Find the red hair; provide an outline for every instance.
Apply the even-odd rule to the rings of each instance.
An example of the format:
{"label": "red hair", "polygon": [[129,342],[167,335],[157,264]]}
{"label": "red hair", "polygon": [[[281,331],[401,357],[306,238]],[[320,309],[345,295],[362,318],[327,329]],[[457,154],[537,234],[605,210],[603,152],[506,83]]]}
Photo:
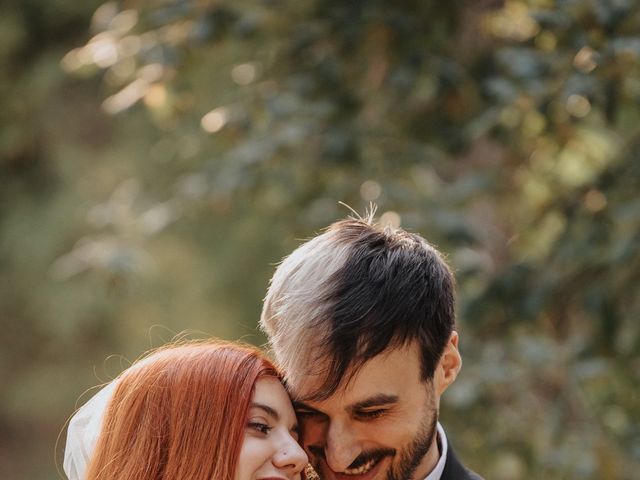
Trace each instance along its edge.
{"label": "red hair", "polygon": [[86,480],[233,480],[244,435],[248,411],[256,380],[266,375],[281,378],[273,364],[255,348],[220,342],[204,342],[161,348],[122,374],[106,412],[101,433],[86,476]]}

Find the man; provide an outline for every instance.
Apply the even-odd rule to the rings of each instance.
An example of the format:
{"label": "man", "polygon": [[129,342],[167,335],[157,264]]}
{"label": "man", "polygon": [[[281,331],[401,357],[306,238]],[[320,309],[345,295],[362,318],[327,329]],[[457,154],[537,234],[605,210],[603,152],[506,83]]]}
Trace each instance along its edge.
{"label": "man", "polygon": [[268,336],[276,358],[285,372],[302,428],[302,442],[317,473],[325,480],[452,480],[480,479],[477,475],[463,467],[457,459],[438,420],[439,398],[456,377],[461,367],[454,313],[454,279],[442,256],[420,236],[398,229],[378,227],[369,218],[343,220],[332,225],[322,234],[303,244],[283,261],[276,270],[266,297],[260,322]]}

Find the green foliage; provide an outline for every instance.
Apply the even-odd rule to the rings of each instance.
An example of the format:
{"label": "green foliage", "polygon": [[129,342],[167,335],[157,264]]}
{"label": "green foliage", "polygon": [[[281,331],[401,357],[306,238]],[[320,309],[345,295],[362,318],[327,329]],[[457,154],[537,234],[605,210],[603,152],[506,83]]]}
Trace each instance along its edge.
{"label": "green foliage", "polygon": [[457,273],[464,370],[443,401],[444,424],[465,461],[488,478],[630,478],[640,465],[639,331],[640,221],[639,187],[640,9],[632,0],[582,2],[569,0],[415,2],[278,0],[219,2],[171,1],[106,3],[9,1],[0,19],[0,93],[4,107],[0,113],[1,225],[0,262],[3,402],[0,411],[0,465],[3,478],[50,478],[53,438],[82,390],[115,375],[127,362],[103,362],[111,352],[130,358],[186,329],[262,343],[254,328],[273,264],[317,230],[348,213],[338,200],[360,210],[374,200],[384,221],[419,232],[446,252]]}

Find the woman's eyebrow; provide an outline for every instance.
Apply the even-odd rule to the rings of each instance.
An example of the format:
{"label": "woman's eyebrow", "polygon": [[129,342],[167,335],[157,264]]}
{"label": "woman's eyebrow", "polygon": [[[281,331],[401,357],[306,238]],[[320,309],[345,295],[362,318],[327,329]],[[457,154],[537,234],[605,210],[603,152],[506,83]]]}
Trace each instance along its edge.
{"label": "woman's eyebrow", "polygon": [[399,401],[399,397],[396,395],[391,395],[379,393],[363,400],[353,404],[348,407],[349,410],[354,411],[375,407],[397,403]]}
{"label": "woman's eyebrow", "polygon": [[[280,415],[275,409],[268,405],[254,402],[250,404],[250,408],[257,408],[262,410],[274,419],[274,421],[279,422],[280,420]],[[290,429],[291,432],[298,434],[299,427],[296,421]]]}
{"label": "woman's eyebrow", "polygon": [[276,421],[280,421],[280,416],[277,411],[270,406],[265,404],[257,403],[251,403],[249,408],[257,408],[262,410],[269,415]]}

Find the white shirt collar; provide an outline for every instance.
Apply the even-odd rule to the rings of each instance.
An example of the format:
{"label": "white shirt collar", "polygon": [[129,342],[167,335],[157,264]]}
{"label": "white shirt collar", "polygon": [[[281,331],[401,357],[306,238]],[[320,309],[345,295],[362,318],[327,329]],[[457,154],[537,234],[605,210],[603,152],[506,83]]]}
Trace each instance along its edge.
{"label": "white shirt collar", "polygon": [[434,468],[424,480],[440,480],[441,477],[444,470],[447,456],[448,446],[448,442],[443,428],[438,421],[437,426],[437,433],[441,451],[439,460]]}

